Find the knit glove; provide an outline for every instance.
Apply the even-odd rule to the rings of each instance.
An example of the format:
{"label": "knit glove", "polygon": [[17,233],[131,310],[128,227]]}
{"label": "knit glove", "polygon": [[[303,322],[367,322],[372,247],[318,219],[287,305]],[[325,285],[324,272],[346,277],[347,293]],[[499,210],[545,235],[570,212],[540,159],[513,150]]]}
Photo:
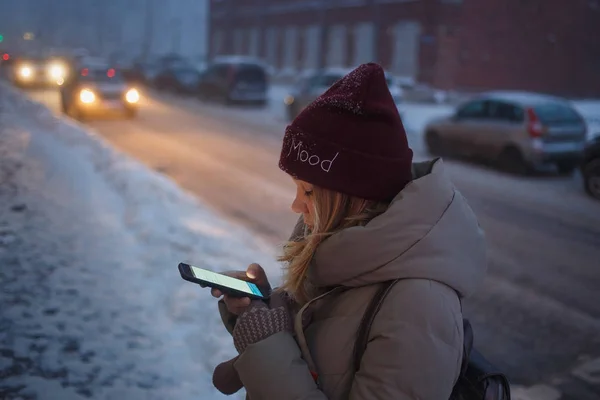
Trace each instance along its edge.
{"label": "knit glove", "polygon": [[[241,315],[237,319],[233,332],[234,344],[237,350],[241,353],[249,344],[258,342],[277,332],[293,330],[293,318],[290,312],[293,306],[291,299],[285,292],[274,291],[269,300],[269,305],[261,301],[254,301],[248,309]],[[243,385],[234,367],[234,365],[239,356],[233,358],[218,365],[213,372],[213,385],[223,394],[230,395],[239,391]],[[263,322],[267,322],[264,324],[268,328],[263,328]],[[256,308],[258,311],[251,311]]]}
{"label": "knit glove", "polygon": [[253,301],[249,308],[243,314],[238,317],[236,324],[233,330],[233,335],[234,345],[240,354],[243,353],[247,346],[261,341],[279,332],[293,332],[293,324],[289,309],[283,302],[274,305],[272,300],[270,306],[262,301]]}

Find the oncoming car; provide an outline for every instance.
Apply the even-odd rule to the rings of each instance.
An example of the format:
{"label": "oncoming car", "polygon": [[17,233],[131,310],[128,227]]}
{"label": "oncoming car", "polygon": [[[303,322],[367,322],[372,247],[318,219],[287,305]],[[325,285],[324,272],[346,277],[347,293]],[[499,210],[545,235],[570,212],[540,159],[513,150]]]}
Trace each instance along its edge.
{"label": "oncoming car", "polygon": [[67,63],[58,58],[38,57],[19,57],[13,65],[13,81],[16,86],[24,88],[41,88],[56,87],[63,84],[69,73],[69,69]]}
{"label": "oncoming car", "polygon": [[107,65],[101,64],[83,64],[78,67],[78,71],[61,87],[61,103],[63,112],[75,119],[81,120],[99,114],[117,113],[124,114],[128,119],[136,116],[140,99],[140,92],[128,84],[119,71]]}

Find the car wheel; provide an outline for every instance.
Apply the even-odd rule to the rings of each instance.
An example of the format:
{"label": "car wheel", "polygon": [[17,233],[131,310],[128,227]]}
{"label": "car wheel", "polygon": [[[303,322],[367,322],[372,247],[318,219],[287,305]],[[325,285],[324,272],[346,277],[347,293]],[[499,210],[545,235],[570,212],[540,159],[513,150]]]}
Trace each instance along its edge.
{"label": "car wheel", "polygon": [[577,167],[577,164],[573,162],[568,162],[564,161],[566,162],[558,162],[556,165],[558,172],[562,175],[571,175]]}
{"label": "car wheel", "polygon": [[448,150],[447,145],[437,132],[433,131],[427,131],[425,135],[425,141],[428,152],[432,155],[439,156],[448,155]]}
{"label": "car wheel", "polygon": [[503,150],[499,157],[498,163],[500,168],[505,171],[513,174],[520,175],[525,175],[529,173],[531,169],[529,164],[527,163],[522,154],[517,148],[513,147],[508,147],[504,150]]}
{"label": "car wheel", "polygon": [[587,193],[596,199],[600,200],[600,157],[592,160],[585,164],[582,170],[584,181],[584,186]]}

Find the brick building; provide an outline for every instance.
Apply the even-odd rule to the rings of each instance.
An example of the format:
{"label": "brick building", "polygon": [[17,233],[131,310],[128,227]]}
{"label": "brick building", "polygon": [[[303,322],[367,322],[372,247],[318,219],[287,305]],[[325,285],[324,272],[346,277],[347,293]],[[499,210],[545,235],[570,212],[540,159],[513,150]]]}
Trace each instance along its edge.
{"label": "brick building", "polygon": [[280,74],[292,76],[301,70],[326,66],[350,67],[374,59],[395,75],[410,77],[443,89],[476,90],[497,88],[531,90],[574,96],[600,96],[600,0],[210,0],[209,52],[211,56],[226,54],[247,54],[262,58]]}

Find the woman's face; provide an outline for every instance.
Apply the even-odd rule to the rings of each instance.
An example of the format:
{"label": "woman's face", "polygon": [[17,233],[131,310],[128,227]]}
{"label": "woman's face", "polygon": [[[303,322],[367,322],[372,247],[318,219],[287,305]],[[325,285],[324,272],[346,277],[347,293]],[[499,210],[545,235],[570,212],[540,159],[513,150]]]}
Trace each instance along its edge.
{"label": "woman's face", "polygon": [[313,185],[303,181],[294,179],[297,189],[295,198],[291,206],[292,209],[295,213],[302,214],[305,224],[312,228],[314,223],[314,215],[315,211],[314,206]]}

